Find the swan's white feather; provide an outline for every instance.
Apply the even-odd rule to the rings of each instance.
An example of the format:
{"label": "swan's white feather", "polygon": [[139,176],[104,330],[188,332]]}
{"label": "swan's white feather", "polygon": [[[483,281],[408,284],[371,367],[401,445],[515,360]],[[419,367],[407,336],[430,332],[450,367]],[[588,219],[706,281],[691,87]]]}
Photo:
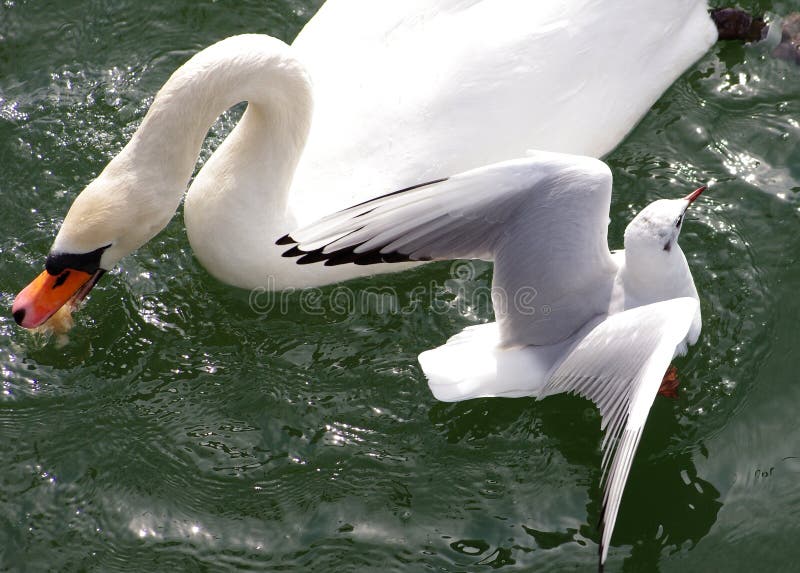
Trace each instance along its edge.
{"label": "swan's white feather", "polygon": [[717,31],[708,14],[706,0],[617,0],[408,0],[392,3],[363,0],[328,0],[291,45],[312,76],[316,95],[316,111],[308,143],[292,185],[290,206],[299,226],[331,212],[391,191],[523,155],[530,148],[601,157],[613,149],[673,82],[716,41]]}

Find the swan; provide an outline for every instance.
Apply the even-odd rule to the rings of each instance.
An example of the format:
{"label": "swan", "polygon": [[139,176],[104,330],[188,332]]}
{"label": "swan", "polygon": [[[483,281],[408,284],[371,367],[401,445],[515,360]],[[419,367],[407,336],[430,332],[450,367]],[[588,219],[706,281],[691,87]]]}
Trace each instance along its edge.
{"label": "swan", "polygon": [[391,191],[521,155],[532,148],[600,157],[617,145],[671,83],[715,43],[718,31],[708,14],[706,0],[643,1],[415,0],[383,4],[368,0],[328,0],[289,46],[269,36],[249,34],[227,38],[197,53],[167,79],[129,143],[74,200],[48,254],[44,271],[17,295],[11,310],[17,323],[30,329],[42,324],[63,305],[83,300],[102,274],[163,230],[183,198],[208,129],[220,114],[241,101],[249,102],[241,120],[198,173],[185,196],[184,215],[188,238],[198,260],[217,279],[237,287],[278,289],[322,285],[364,275],[398,270],[398,266],[315,268],[297,266],[284,258],[274,240],[287,231],[332,211]]}
{"label": "swan", "polygon": [[419,362],[436,399],[454,401],[493,396],[543,398],[560,392],[573,392],[595,401],[603,418],[603,500],[600,566],[605,562],[624,487],[647,416],[672,359],[697,341],[702,327],[699,298],[687,261],[678,243],[685,212],[704,190],[703,186],[681,199],[662,199],[649,204],[627,225],[623,250],[609,253],[607,235],[612,184],[611,172],[601,160],[540,151],[525,158],[493,164],[398,193],[393,193],[330,215],[279,240],[300,265],[324,262],[329,266],[389,262],[475,258],[495,261],[491,292],[497,322],[467,327],[444,345],[420,354]]}

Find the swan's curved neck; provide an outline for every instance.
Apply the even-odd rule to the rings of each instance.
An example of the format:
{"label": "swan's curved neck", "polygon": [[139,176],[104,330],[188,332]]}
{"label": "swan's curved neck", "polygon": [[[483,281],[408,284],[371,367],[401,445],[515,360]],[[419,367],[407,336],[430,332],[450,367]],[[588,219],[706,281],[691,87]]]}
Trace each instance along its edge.
{"label": "swan's curved neck", "polygon": [[[293,171],[306,140],[311,118],[312,102],[310,84],[304,69],[294,58],[289,47],[277,39],[256,35],[242,35],[224,40],[197,54],[174,73],[158,93],[141,125],[121,155],[132,169],[148,171],[149,178],[160,179],[162,189],[173,189],[174,197],[179,201],[197,161],[202,143],[210,127],[220,114],[239,102],[246,101],[250,104],[241,122],[240,131],[258,132],[260,141],[252,143],[268,147],[283,171]],[[258,122],[258,130],[247,128]]]}

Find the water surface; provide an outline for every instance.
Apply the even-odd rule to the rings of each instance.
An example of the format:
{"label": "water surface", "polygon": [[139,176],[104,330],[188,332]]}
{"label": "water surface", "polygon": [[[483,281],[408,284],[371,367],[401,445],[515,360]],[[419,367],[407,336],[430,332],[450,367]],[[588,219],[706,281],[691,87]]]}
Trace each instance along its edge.
{"label": "water surface", "polygon": [[[570,397],[437,403],[430,394],[415,357],[465,326],[492,319],[487,304],[457,304],[453,291],[475,289],[491,280],[490,264],[475,265],[472,277],[453,279],[451,264],[435,264],[390,278],[405,314],[365,304],[350,312],[307,313],[298,295],[269,317],[252,311],[247,294],[214,281],[193,257],[179,215],[161,235],[119,265],[95,290],[64,347],[17,329],[7,311],[0,318],[0,571],[133,571],[207,570],[364,571],[594,570],[598,542],[600,417],[589,402]],[[768,46],[718,44],[673,86],[621,146],[607,158],[616,177],[610,237],[616,247],[631,216],[653,199],[684,194],[702,180],[715,183],[686,223],[681,239],[702,298],[704,333],[688,357],[676,361],[683,382],[679,400],[656,400],[627,488],[609,558],[608,571],[792,571],[800,567],[800,445],[797,353],[800,156],[800,67],[770,59]],[[157,87],[191,54],[218,39],[240,32],[266,32],[290,42],[321,1],[222,2],[185,0],[162,5],[124,0],[7,2],[0,7],[0,307],[9,309],[15,293],[34,276],[73,197],[118,152],[138,125]],[[417,284],[432,285],[431,294],[452,304],[440,314],[404,298]],[[233,126],[236,110],[213,127],[204,157]],[[800,2],[747,2],[775,14],[800,9]],[[355,289],[385,285],[386,278],[352,282]]]}

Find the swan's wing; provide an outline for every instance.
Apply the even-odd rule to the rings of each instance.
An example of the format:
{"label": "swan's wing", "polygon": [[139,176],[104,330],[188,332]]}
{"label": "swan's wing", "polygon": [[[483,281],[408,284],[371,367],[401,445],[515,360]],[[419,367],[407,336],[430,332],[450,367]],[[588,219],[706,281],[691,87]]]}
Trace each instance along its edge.
{"label": "swan's wing", "polygon": [[716,42],[717,31],[707,12],[707,0],[630,0],[622,2],[545,0],[405,0],[395,2],[368,0],[316,0],[322,5],[291,46],[314,82],[314,116],[310,136],[292,182],[289,207],[301,226],[320,216],[375,196],[380,185],[390,191],[522,155],[530,148],[601,157],[611,151],[653,106],[659,96]]}
{"label": "swan's wing", "polygon": [[493,291],[495,310],[504,344],[548,344],[566,338],[603,310],[615,266],[608,251],[606,238],[611,190],[611,173],[603,162],[586,157],[537,152],[525,158],[495,164],[429,183],[392,193],[332,214],[279,240],[278,244],[296,244],[283,255],[299,257],[298,264],[323,262],[327,265],[476,258],[495,260]]}
{"label": "swan's wing", "polygon": [[571,392],[588,398],[596,403],[603,417],[602,426],[606,433],[602,444],[604,493],[602,519],[601,564],[605,561],[626,480],[648,414],[670,362],[675,355],[686,353],[687,343],[694,343],[698,334],[692,327],[699,315],[699,305],[696,299],[685,297],[655,303],[614,314],[593,328],[570,352],[552,374],[541,396],[564,392]]}

